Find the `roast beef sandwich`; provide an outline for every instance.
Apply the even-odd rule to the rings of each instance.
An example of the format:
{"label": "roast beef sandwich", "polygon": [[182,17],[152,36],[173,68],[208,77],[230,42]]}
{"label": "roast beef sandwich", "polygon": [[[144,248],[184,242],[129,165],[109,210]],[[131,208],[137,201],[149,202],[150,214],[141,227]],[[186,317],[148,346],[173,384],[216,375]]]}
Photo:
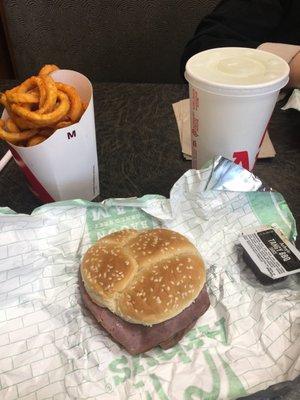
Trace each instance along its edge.
{"label": "roast beef sandwich", "polygon": [[182,235],[173,231],[165,229],[154,229],[139,231],[132,229],[127,229],[108,235],[101,239],[87,251],[83,258],[80,270],[80,286],[84,304],[94,316],[104,330],[109,333],[112,339],[127,350],[132,355],[145,352],[159,345],[165,349],[174,346],[182,337],[185,333],[193,327],[199,317],[208,309],[210,302],[205,286],[205,268],[203,260],[192,243]]}

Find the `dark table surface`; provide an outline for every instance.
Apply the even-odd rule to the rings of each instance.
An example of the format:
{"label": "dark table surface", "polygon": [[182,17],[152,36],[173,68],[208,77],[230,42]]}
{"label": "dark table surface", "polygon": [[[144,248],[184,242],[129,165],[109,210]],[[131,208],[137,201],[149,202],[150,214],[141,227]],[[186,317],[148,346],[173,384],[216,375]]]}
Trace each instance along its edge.
{"label": "dark table surface", "polygon": [[[95,112],[97,133],[97,146],[99,162],[100,189],[101,193],[97,200],[113,197],[141,196],[145,194],[161,194],[168,197],[170,188],[181,175],[191,167],[191,163],[182,157],[176,122],[171,104],[187,97],[188,93],[186,85],[172,84],[123,84],[101,83],[94,85]],[[257,162],[254,172],[269,186],[283,194],[299,225],[300,217],[300,142],[299,138],[300,128],[300,113],[294,110],[282,111],[278,105],[269,124],[269,132],[277,153],[274,159]],[[0,206],[6,206],[18,212],[29,213],[40,204],[27,187],[22,174],[12,159],[0,174]],[[274,390],[260,392],[248,398],[259,400],[284,399],[294,400],[300,390],[300,377],[292,383],[277,384]],[[15,82],[0,81],[0,91],[13,86]],[[0,159],[7,150],[6,144],[0,140]]]}
{"label": "dark table surface", "polygon": [[[97,147],[99,159],[100,195],[96,200],[112,197],[140,196],[146,194],[160,194],[168,196],[170,188],[181,175],[191,167],[191,163],[182,157],[176,122],[171,104],[188,96],[186,84],[126,84],[100,83],[94,85],[95,112],[97,135]],[[283,194],[299,225],[300,217],[300,134],[300,112],[293,110],[282,111],[278,106],[273,115],[269,128],[271,138],[277,152],[276,158],[269,160],[258,160],[254,171],[265,183]],[[8,206],[17,212],[28,213],[41,204],[27,187],[22,174],[12,159],[0,174],[0,206]],[[0,81],[0,90],[10,87],[16,82]],[[7,150],[6,144],[0,140],[0,159]]]}

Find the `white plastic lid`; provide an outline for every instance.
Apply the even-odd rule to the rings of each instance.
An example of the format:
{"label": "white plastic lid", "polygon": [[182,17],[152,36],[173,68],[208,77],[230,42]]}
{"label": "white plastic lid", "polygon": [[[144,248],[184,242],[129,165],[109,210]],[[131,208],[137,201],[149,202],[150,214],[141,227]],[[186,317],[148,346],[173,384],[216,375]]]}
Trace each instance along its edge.
{"label": "white plastic lid", "polygon": [[278,91],[287,84],[289,77],[289,66],[285,60],[278,56],[271,53],[256,49],[233,47],[211,49],[201,52],[195,55],[189,59],[186,65],[185,77],[189,83],[198,88],[211,92],[226,95],[248,96],[268,93]]}

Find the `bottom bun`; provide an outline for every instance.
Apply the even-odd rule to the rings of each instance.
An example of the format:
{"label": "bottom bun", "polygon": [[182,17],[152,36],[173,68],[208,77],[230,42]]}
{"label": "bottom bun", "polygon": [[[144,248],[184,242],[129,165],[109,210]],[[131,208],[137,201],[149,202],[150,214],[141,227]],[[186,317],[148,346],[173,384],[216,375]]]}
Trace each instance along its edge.
{"label": "bottom bun", "polygon": [[129,354],[134,355],[146,352],[157,346],[167,349],[176,345],[187,332],[192,329],[199,317],[204,314],[209,307],[210,303],[205,285],[193,303],[183,311],[175,317],[161,323],[156,324],[152,326],[147,326],[131,323],[124,320],[107,309],[98,305],[93,302],[84,287],[82,279],[80,274],[79,279],[80,290],[84,304],[89,310],[100,324],[103,329],[111,336],[112,340],[126,349]]}

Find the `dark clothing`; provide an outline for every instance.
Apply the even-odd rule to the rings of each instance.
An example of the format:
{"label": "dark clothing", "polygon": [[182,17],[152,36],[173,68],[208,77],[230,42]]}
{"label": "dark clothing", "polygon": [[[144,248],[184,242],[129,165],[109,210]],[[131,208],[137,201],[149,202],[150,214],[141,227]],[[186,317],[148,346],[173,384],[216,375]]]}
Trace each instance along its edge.
{"label": "dark clothing", "polygon": [[194,36],[186,45],[181,61],[181,72],[183,76],[186,63],[191,56],[201,51],[218,47],[248,47],[255,48],[265,42],[276,42],[299,45],[300,43],[300,0],[222,0],[212,13],[204,18],[198,26]]}

